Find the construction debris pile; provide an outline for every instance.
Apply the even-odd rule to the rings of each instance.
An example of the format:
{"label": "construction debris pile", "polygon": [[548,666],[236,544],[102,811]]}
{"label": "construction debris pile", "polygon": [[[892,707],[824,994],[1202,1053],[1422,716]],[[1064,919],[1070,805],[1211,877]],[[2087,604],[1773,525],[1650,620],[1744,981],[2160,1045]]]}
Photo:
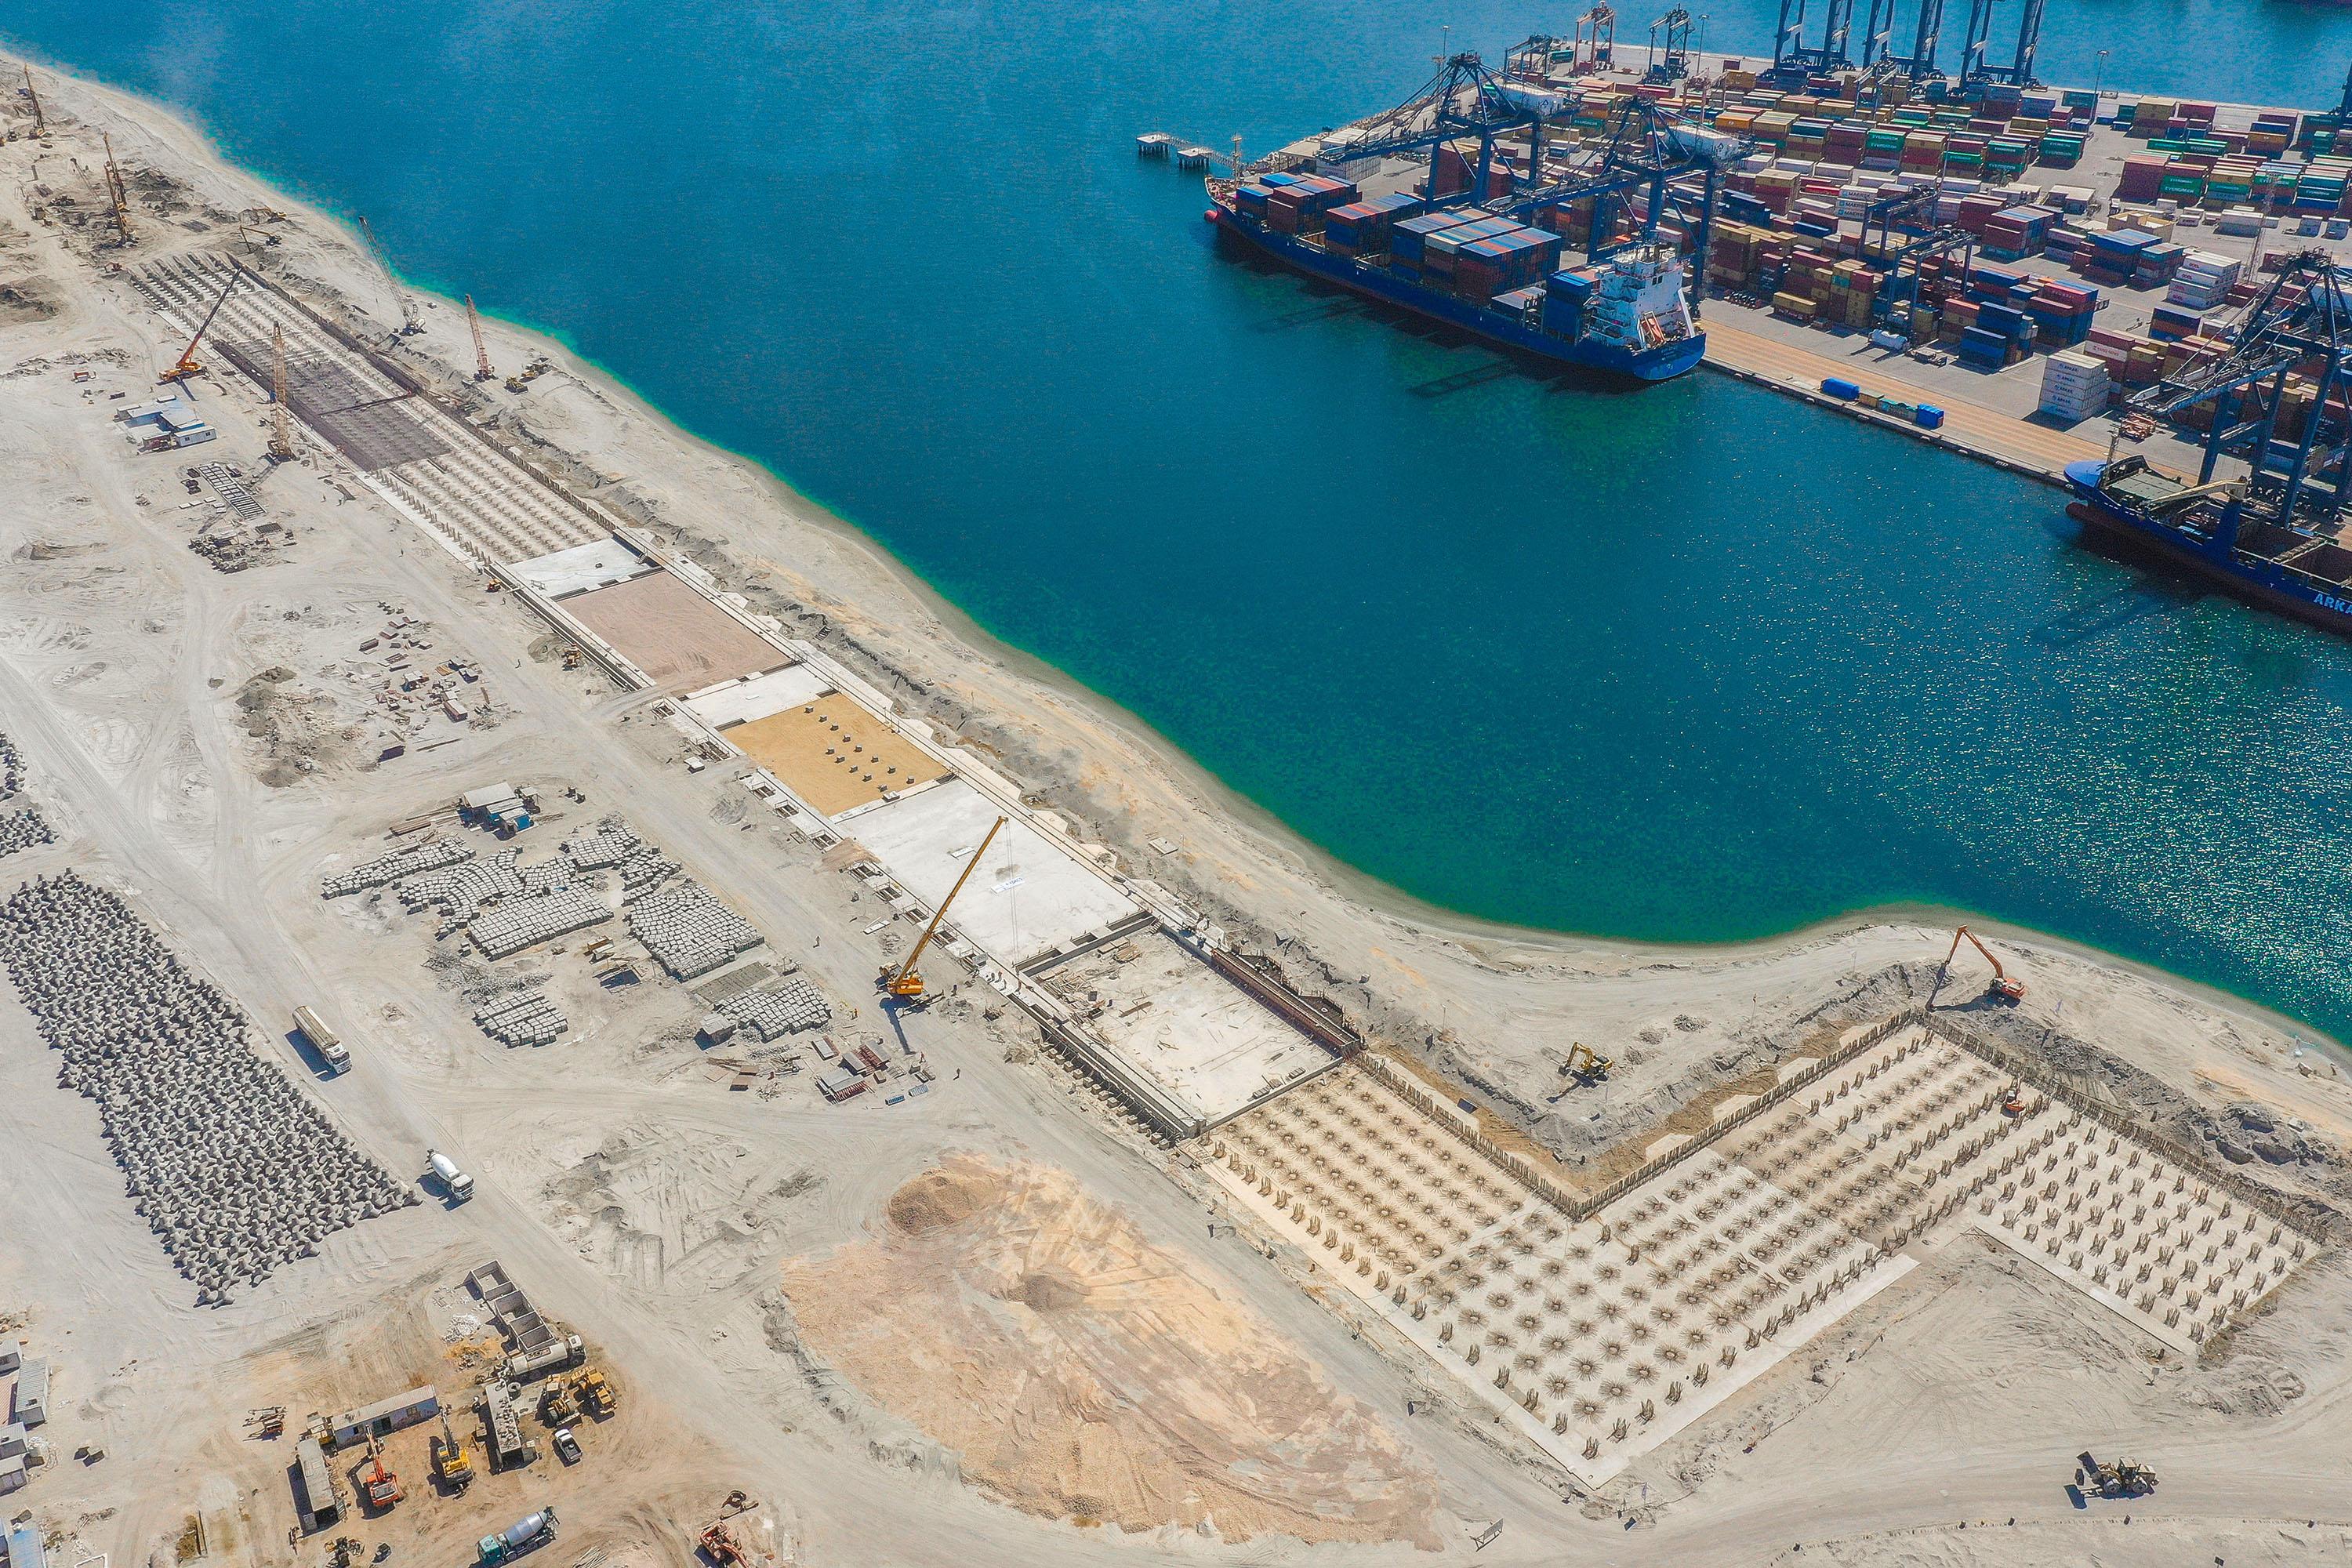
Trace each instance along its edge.
{"label": "construction debris pile", "polygon": [[716,1009],[735,1021],[764,1043],[784,1034],[823,1027],[830,1022],[833,1014],[820,993],[805,980],[793,977],[776,989],[748,988],[718,1001]]}
{"label": "construction debris pile", "polygon": [[761,943],[760,932],[698,883],[688,880],[639,898],[628,910],[629,930],[676,980],[687,980],[709,973]]}
{"label": "construction debris pile", "polygon": [[188,971],[118,896],[69,872],[24,884],[0,909],[1,959],[44,1038],[63,1055],[59,1081],[95,1100],[130,1193],[204,1302],[224,1302],[234,1284],[258,1284],[283,1263],[311,1255],[325,1236],[417,1201],[413,1194],[362,1152],[247,1043],[249,1023],[230,997]]}
{"label": "construction debris pile", "polygon": [[539,992],[533,991],[491,1004],[472,1015],[475,1022],[490,1037],[510,1047],[548,1045],[569,1029],[569,1021],[563,1012]]}

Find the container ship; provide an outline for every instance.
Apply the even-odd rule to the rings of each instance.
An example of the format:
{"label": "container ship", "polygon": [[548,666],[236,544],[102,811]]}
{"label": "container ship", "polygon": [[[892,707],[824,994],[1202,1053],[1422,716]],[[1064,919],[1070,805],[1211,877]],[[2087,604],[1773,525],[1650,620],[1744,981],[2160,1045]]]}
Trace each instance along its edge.
{"label": "container ship", "polygon": [[1654,241],[1627,247],[1588,265],[1561,268],[1562,237],[1474,208],[1444,207],[1403,191],[1365,198],[1355,184],[1323,174],[1270,172],[1241,179],[1210,179],[1207,219],[1223,232],[1300,271],[1501,345],[1560,363],[1646,382],[1664,381],[1693,369],[1705,356],[1705,339],[1687,304],[1684,258],[1673,243]]}
{"label": "container ship", "polygon": [[2352,551],[2332,534],[2294,527],[2247,505],[2245,480],[2196,484],[2163,474],[2136,454],[2108,462],[2085,460],[2068,465],[2063,474],[2075,498],[2068,514],[2088,526],[2226,585],[2259,605],[2352,636]]}

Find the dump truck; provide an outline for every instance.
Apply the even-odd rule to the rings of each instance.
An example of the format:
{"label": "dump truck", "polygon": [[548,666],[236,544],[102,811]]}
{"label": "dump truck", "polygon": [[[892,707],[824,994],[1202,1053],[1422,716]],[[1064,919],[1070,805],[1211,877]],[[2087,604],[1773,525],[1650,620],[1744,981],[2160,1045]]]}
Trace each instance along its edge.
{"label": "dump truck", "polygon": [[544,1508],[527,1515],[500,1533],[481,1538],[478,1545],[480,1563],[490,1564],[503,1563],[526,1553],[553,1540],[557,1532],[557,1519],[553,1509]]}

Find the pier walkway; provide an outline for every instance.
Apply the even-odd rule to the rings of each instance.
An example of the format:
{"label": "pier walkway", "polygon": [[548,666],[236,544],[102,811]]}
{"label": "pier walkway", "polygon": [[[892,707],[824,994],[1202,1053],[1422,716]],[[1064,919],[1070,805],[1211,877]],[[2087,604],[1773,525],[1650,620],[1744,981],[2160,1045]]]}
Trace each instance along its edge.
{"label": "pier walkway", "polygon": [[[1753,331],[1726,319],[1726,312],[1711,309],[1701,322],[1708,337],[1706,364],[1725,373],[1801,396],[1885,427],[1967,452],[2014,472],[2053,484],[2061,483],[2066,463],[2106,458],[2106,447],[1952,395],[1948,389],[1906,378],[1894,367],[1862,366]],[[1945,411],[1945,425],[1934,431],[1820,393],[1826,377],[1841,377],[1859,383],[1865,390],[1935,405]]]}

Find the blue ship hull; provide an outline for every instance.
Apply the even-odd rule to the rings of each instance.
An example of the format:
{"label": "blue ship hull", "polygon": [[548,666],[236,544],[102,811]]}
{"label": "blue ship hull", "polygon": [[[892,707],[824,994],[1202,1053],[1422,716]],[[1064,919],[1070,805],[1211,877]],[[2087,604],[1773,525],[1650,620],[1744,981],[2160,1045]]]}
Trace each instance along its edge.
{"label": "blue ship hull", "polygon": [[1524,322],[1443,291],[1403,279],[1391,273],[1244,221],[1222,206],[1213,205],[1204,216],[1218,228],[1297,269],[1418,315],[1436,320],[1493,342],[1557,363],[1647,382],[1665,381],[1695,368],[1705,358],[1705,332],[1659,348],[1634,352],[1611,345],[1574,341],[1528,327]]}
{"label": "blue ship hull", "polygon": [[2352,635],[2352,586],[2323,583],[2282,564],[2239,552],[2227,537],[2204,538],[2147,514],[2100,486],[2106,464],[2087,460],[2068,464],[2063,476],[2078,500],[2067,510],[2078,521],[2127,542],[2146,546],[2164,559],[2216,580],[2258,605],[2345,635]]}

